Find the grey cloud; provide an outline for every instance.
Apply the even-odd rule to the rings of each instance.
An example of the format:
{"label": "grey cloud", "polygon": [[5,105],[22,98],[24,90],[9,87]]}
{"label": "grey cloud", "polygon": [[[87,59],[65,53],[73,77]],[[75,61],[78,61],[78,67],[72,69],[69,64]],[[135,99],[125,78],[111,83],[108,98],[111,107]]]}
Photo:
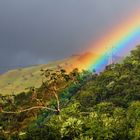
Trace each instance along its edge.
{"label": "grey cloud", "polygon": [[[0,69],[3,69],[2,66],[17,65],[27,65],[41,63],[46,63],[52,60],[59,59],[74,54],[85,49],[86,44],[92,40],[96,40],[101,35],[109,29],[111,25],[118,24],[124,17],[131,15],[132,10],[139,8],[140,4],[140,0],[135,0],[135,2],[131,0],[58,0],[5,0],[0,2]],[[0,70],[1,71],[5,70]]]}

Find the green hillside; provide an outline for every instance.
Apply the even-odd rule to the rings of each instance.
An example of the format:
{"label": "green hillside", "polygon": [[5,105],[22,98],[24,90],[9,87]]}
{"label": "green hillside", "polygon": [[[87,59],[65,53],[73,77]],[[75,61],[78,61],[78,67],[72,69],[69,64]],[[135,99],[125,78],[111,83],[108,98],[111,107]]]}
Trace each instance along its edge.
{"label": "green hillside", "polygon": [[[130,56],[126,57],[122,63],[113,64],[106,67],[104,71],[98,74],[93,72],[85,71],[86,70],[80,71],[76,68],[69,73],[64,69],[56,69],[56,66],[52,71],[52,67],[40,72],[44,78],[44,82],[37,88],[30,88],[30,90],[14,95],[0,95],[0,139],[5,140],[9,139],[12,140],[94,140],[136,140],[140,139],[140,68],[140,46],[138,46],[136,50],[132,51]],[[79,61],[79,56],[74,56],[74,60]]]}
{"label": "green hillside", "polygon": [[[36,88],[41,86],[42,82],[41,69],[57,69],[61,67],[65,69],[72,70],[72,69],[81,65],[82,67],[86,62],[86,60],[96,56],[98,56],[98,54],[95,54],[87,52],[87,53],[79,55],[74,55],[65,59],[48,63],[48,64],[37,65],[28,67],[15,69],[16,70],[11,70],[5,73],[0,75],[0,94],[6,95],[17,94],[18,94],[24,91],[28,91],[25,89],[28,89],[30,87],[36,87]],[[114,60],[115,62],[122,61],[123,58],[119,57],[115,57]],[[74,65],[75,63],[79,65],[75,66]]]}
{"label": "green hillside", "polygon": [[73,56],[68,58],[67,58],[63,60],[51,62],[52,63],[42,65],[38,65],[25,68],[21,68],[9,71],[1,75],[0,76],[0,93],[4,95],[11,94],[19,94],[21,92],[25,91],[26,88],[34,86],[34,87],[38,87],[40,86],[42,82],[41,69],[48,69],[46,68],[53,69],[57,69],[58,67],[58,65],[62,67],[67,68],[72,67],[71,65],[77,60],[79,56]]}

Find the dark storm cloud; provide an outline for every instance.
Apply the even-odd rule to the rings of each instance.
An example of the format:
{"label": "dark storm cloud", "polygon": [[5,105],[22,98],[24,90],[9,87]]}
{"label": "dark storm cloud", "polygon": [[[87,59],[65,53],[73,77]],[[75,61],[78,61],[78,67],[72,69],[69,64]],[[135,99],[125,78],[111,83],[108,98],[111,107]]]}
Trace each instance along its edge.
{"label": "dark storm cloud", "polygon": [[122,19],[131,14],[132,11],[140,6],[140,0],[131,1],[133,0],[58,0],[4,0],[0,2],[0,69],[4,69],[3,66],[29,65],[31,64],[46,63],[51,60],[59,59],[73,54],[76,52],[82,51],[88,42],[97,38],[103,33],[112,25],[119,23]]}

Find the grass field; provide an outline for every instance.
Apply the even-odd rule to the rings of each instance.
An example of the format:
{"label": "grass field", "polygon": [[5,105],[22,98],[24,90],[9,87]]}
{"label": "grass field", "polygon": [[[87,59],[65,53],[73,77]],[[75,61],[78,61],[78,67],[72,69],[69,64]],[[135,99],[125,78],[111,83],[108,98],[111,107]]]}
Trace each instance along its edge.
{"label": "grass field", "polygon": [[[90,53],[86,53],[82,55],[74,55],[65,59],[59,61],[55,61],[47,64],[44,64],[33,66],[23,68],[19,68],[14,70],[11,70],[1,75],[0,76],[0,94],[4,95],[11,94],[18,94],[22,92],[27,90],[29,87],[33,87],[33,86],[37,88],[38,87],[41,85],[43,77],[41,75],[41,69],[57,69],[59,65],[60,66],[68,70],[71,70],[76,67],[79,68],[80,66],[84,67],[84,65],[88,59],[90,59],[94,57],[97,57],[97,54]],[[116,61],[120,60],[120,58],[116,58]],[[78,65],[73,65],[76,64]]]}
{"label": "grass field", "polygon": [[58,67],[58,65],[65,68],[66,67],[72,67],[72,64],[77,60],[78,56],[73,56],[59,61],[51,62],[53,63],[43,64],[29,67],[14,69],[16,70],[11,70],[1,75],[0,76],[0,94],[4,95],[11,94],[18,94],[22,92],[27,90],[27,88],[34,86],[34,87],[38,87],[40,86],[42,82],[42,78],[43,78],[41,75],[42,72],[39,70],[44,69],[48,69],[46,68],[53,69],[57,69]]}

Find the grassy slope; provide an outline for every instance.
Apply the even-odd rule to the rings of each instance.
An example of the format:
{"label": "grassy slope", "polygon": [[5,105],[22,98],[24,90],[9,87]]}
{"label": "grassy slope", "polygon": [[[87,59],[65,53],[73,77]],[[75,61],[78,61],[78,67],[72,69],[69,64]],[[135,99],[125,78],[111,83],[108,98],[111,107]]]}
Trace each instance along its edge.
{"label": "grassy slope", "polygon": [[[74,67],[78,67],[78,65],[82,68],[83,68],[85,63],[92,58],[97,56],[97,54],[90,53],[86,53],[82,55],[74,55],[70,57],[59,61],[55,61],[51,63],[42,65],[38,65],[25,68],[21,68],[9,71],[1,75],[0,76],[0,94],[6,95],[9,94],[17,94],[27,90],[24,89],[26,89],[33,86],[35,87],[39,87],[41,85],[42,81],[41,71],[39,70],[44,69],[50,68],[53,69],[57,69],[58,67],[58,65],[66,69],[72,70]],[[76,66],[72,65],[75,64],[76,64]],[[117,57],[117,61],[119,60]]]}
{"label": "grassy slope", "polygon": [[[72,57],[64,59],[65,60],[56,61],[48,64],[32,66],[31,67],[23,68],[12,70],[9,71],[1,75],[0,76],[0,93],[4,95],[9,94],[17,94],[21,92],[25,91],[25,89],[32,86],[39,87],[41,84],[42,80],[41,71],[40,71],[42,68],[45,69],[49,68],[54,69],[56,69],[58,65],[62,66],[63,67],[70,67],[73,62],[77,60],[78,56],[72,56]],[[67,66],[66,64],[67,62]]]}

